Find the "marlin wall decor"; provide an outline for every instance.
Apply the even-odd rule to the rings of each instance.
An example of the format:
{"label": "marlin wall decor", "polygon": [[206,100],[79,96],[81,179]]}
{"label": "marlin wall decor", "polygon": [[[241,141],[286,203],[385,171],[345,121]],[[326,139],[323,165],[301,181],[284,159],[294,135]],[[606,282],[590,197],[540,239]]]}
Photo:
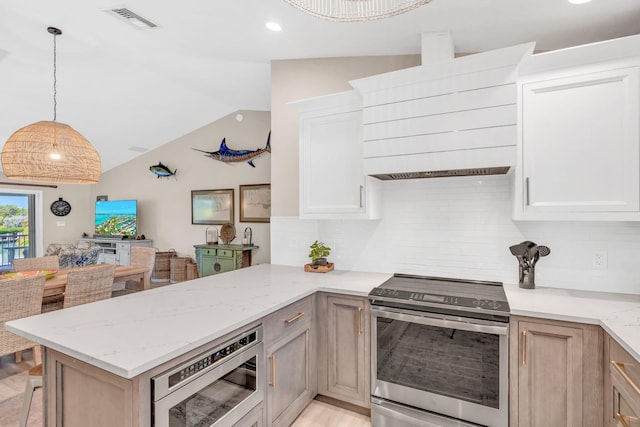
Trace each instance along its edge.
{"label": "marlin wall decor", "polygon": [[270,131],[265,148],[258,149],[256,150],[234,150],[227,147],[225,139],[223,138],[218,151],[210,152],[194,148],[194,150],[206,153],[205,156],[211,157],[212,159],[227,163],[242,162],[247,162],[250,166],[255,168],[253,161],[267,152],[271,153],[270,136]]}
{"label": "marlin wall decor", "polygon": [[158,178],[165,177],[175,176],[177,171],[177,169],[172,172],[171,171],[166,165],[162,164],[162,162],[160,162],[156,165],[151,166],[150,165],[149,170],[156,175],[157,175]]}

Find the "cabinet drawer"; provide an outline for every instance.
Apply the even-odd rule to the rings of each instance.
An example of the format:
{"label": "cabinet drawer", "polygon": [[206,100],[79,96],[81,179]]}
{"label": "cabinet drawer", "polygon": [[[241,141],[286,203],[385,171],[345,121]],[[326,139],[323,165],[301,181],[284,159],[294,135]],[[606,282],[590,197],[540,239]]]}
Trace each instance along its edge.
{"label": "cabinet drawer", "polygon": [[117,248],[120,249],[129,249],[130,245],[129,243],[117,243]]}
{"label": "cabinet drawer", "polygon": [[216,255],[216,249],[198,249],[199,253],[203,255]]}
{"label": "cabinet drawer", "polygon": [[617,398],[615,404],[615,418],[617,422],[617,427],[640,427],[640,419],[637,413],[632,406],[625,399],[620,393],[616,393]]}
{"label": "cabinet drawer", "polygon": [[[617,362],[622,370],[633,384],[640,388],[640,363],[624,349],[614,340],[610,338],[610,362]],[[612,371],[617,371],[612,364],[610,367]],[[620,366],[622,363],[624,367]]]}
{"label": "cabinet drawer", "polygon": [[309,325],[311,322],[313,313],[312,310],[313,305],[311,296],[291,304],[266,317],[264,323],[264,341],[268,343],[272,343],[286,335],[290,331],[294,330],[299,327]]}
{"label": "cabinet drawer", "polygon": [[233,255],[233,250],[222,249],[218,249],[217,251],[217,255],[221,257],[232,257]]}
{"label": "cabinet drawer", "polygon": [[625,350],[616,342],[610,337],[610,366],[609,366],[611,378],[615,393],[618,397],[616,407],[617,411],[626,416],[632,416],[624,421],[634,421],[635,415],[640,413],[640,363]]}

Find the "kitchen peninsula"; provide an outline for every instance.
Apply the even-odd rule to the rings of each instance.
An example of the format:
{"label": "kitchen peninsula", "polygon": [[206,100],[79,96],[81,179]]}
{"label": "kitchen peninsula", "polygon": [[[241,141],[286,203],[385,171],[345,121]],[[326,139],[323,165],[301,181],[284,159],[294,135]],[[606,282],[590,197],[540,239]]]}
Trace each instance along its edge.
{"label": "kitchen peninsula", "polygon": [[[335,271],[325,274],[305,273],[302,267],[289,267],[264,264],[168,286],[10,322],[6,328],[45,346],[45,384],[53,384],[61,376],[57,371],[67,368],[70,377],[80,375],[90,379],[92,390],[99,383],[107,383],[113,386],[106,391],[113,399],[111,409],[86,414],[86,420],[102,416],[125,416],[110,425],[135,426],[151,426],[151,378],[207,350],[213,343],[227,340],[240,332],[264,323],[265,347],[269,337],[274,335],[276,328],[269,328],[269,315],[319,291],[335,294],[355,295],[365,299],[369,291],[391,276],[386,274]],[[47,389],[47,426],[57,425],[54,413],[66,404],[54,403],[56,386]],[[104,407],[104,396],[91,392],[77,397],[84,400],[83,406],[96,405]],[[313,314],[294,306],[296,313],[308,314],[300,320],[311,322]],[[277,336],[272,339],[275,345],[279,344]],[[278,371],[286,375],[287,368]],[[315,397],[315,386],[310,391]],[[77,425],[71,421],[64,425]]]}
{"label": "kitchen peninsula", "polygon": [[[291,307],[292,318],[313,310],[309,298],[320,292],[365,298],[369,291],[389,278],[389,274],[336,271],[325,274],[304,273],[302,268],[265,264],[199,279],[82,306],[9,322],[6,328],[46,346],[47,371],[45,384],[52,384],[61,361],[82,372],[101,372],[96,381],[108,381],[123,389],[121,412],[129,414],[122,425],[151,425],[151,378],[201,353],[210,343],[224,341],[236,335],[238,330],[245,331],[263,324],[265,340],[281,332],[270,325],[269,320],[275,312]],[[526,291],[508,283],[505,288],[513,315],[554,319],[599,325],[629,353],[640,361],[640,296],[574,291],[544,288]],[[55,413],[56,402],[48,399],[48,413]],[[271,347],[278,351],[280,341],[275,338]],[[50,415],[47,426],[57,425]],[[49,387],[48,396],[55,396],[53,387]],[[59,365],[50,364],[52,354]],[[300,345],[304,344],[305,335],[300,335]],[[311,319],[304,317],[310,329]],[[103,401],[102,397],[92,396],[97,401]]]}

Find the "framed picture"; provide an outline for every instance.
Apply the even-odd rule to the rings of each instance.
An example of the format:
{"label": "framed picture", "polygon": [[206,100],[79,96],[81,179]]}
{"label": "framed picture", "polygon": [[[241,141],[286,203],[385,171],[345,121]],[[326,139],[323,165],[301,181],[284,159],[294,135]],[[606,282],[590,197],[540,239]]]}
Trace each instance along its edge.
{"label": "framed picture", "polygon": [[234,189],[221,189],[219,190],[197,190],[191,191],[191,202],[192,224],[209,224],[216,225],[234,222]]}
{"label": "framed picture", "polygon": [[270,184],[258,184],[254,185],[240,185],[240,222],[262,222],[266,223],[270,222],[271,205]]}

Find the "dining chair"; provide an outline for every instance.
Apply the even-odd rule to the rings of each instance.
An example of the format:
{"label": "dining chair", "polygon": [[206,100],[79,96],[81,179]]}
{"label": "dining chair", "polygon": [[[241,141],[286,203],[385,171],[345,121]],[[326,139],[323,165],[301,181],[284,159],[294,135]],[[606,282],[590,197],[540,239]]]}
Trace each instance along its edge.
{"label": "dining chair", "polygon": [[[138,267],[146,267],[150,276],[153,270],[155,262],[155,256],[156,252],[155,248],[149,247],[135,246],[131,248],[131,252],[130,265]],[[142,290],[139,282],[128,281],[126,285],[127,289]]]}
{"label": "dining chair", "polygon": [[[63,308],[67,308],[96,301],[110,298],[113,282],[115,270],[115,265],[105,264],[74,268],[68,272],[64,296]],[[42,387],[42,363],[29,370],[28,378],[25,391],[19,427],[25,427],[27,422],[33,394],[36,388]]]}
{"label": "dining chair", "polygon": [[67,275],[67,283],[65,288],[63,308],[68,308],[74,306],[101,300],[110,298],[112,289],[115,271],[115,265],[109,264],[95,265],[75,268],[70,270]]}
{"label": "dining chair", "polygon": [[56,254],[51,256],[38,257],[30,258],[14,259],[12,264],[14,272],[21,272],[33,270],[60,270],[59,258]]}
{"label": "dining chair", "polygon": [[[8,321],[39,314],[41,311],[45,280],[45,275],[33,275],[35,276],[22,277],[0,280],[0,294],[2,297],[0,300],[0,355],[16,353],[29,348],[33,348],[34,362],[41,370],[42,365],[38,353],[39,345],[31,341],[14,334],[4,329],[4,324]],[[24,422],[19,425],[26,426],[26,418]],[[34,368],[30,368],[29,375],[30,375]],[[40,384],[42,383],[40,373]]]}
{"label": "dining chair", "polygon": [[33,276],[5,279],[0,281],[0,330],[0,355],[9,354],[38,346],[37,344],[31,341],[14,334],[4,329],[4,323],[11,320],[27,317],[41,313],[42,302],[44,290],[45,275],[35,275]]}

